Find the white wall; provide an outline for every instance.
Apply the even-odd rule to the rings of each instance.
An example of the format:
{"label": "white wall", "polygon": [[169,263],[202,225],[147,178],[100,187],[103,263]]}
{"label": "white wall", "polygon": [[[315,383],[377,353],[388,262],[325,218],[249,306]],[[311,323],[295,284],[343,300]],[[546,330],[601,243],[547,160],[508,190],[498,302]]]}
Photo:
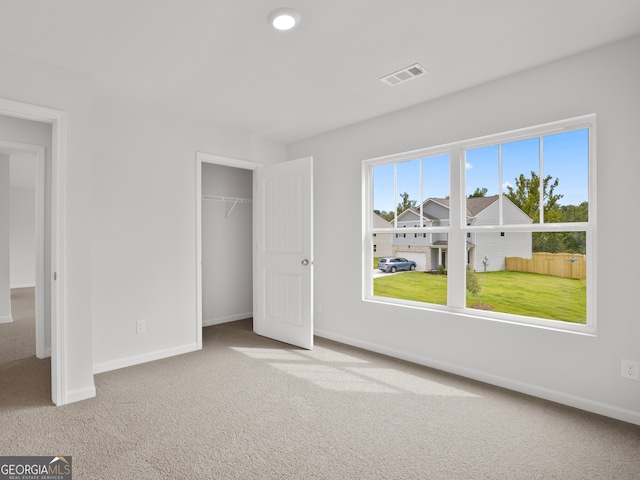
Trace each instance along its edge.
{"label": "white wall", "polygon": [[[96,117],[94,178],[93,189],[93,264],[94,356],[95,372],[104,371],[196,349],[196,151],[264,163],[285,160],[286,149],[282,146],[252,139],[248,136],[221,129],[197,119],[162,110],[160,106],[142,105],[131,99],[121,99],[102,91],[96,93],[94,106]],[[143,334],[136,334],[137,320],[145,320],[147,331]]]}
{"label": "white wall", "polygon": [[[640,259],[636,253],[635,216],[638,167],[637,154],[640,149],[640,36],[630,40],[592,51],[473,88],[432,102],[352,126],[289,146],[289,158],[314,156],[315,226],[315,298],[323,307],[314,319],[318,334],[560,402],[640,424],[640,382],[620,378],[621,358],[640,359],[640,326],[635,302]],[[597,113],[597,181],[599,254],[597,260],[597,336],[587,336],[450,314],[362,301],[361,270],[343,268],[337,276],[332,259],[334,252],[340,251],[343,257],[361,259],[362,241],[361,222],[353,222],[350,215],[335,215],[347,205],[361,206],[361,160],[496,133],[592,113]]]}
{"label": "white wall", "polygon": [[10,155],[0,154],[0,323],[7,323],[12,321],[11,312],[10,279],[10,236],[9,232],[10,214]]}
{"label": "white wall", "polygon": [[[252,317],[253,313],[253,270],[252,203],[242,203],[234,204],[211,200],[202,200],[202,244],[203,326],[212,325]],[[247,199],[252,199],[252,187],[253,171],[212,164],[202,164],[202,195],[233,197]]]}
{"label": "white wall", "polygon": [[35,259],[36,255],[35,234],[35,189],[10,187],[10,280],[11,288],[35,287]]}
{"label": "white wall", "polygon": [[[66,382],[64,396],[68,402],[93,396],[95,392],[92,371],[92,332],[91,279],[91,237],[90,233],[91,217],[91,170],[92,122],[91,109],[92,103],[90,79],[80,74],[23,58],[0,51],[0,63],[3,68],[3,77],[0,83],[0,98],[56,109],[67,113],[67,155],[64,191],[64,206],[65,222],[62,234],[65,239],[64,265],[59,266],[64,274],[65,296],[62,300],[66,316],[66,328],[62,336],[66,357]],[[8,140],[24,143],[39,144],[29,138],[29,131],[21,127],[16,129]],[[45,272],[46,278],[51,278],[51,272],[48,268]],[[50,132],[52,126],[46,125]]]}
{"label": "white wall", "polygon": [[[91,79],[81,74],[0,51],[0,63],[3,67],[0,98],[53,108],[67,113],[68,136],[64,192],[65,224],[63,234],[66,241],[64,256],[66,329],[63,333],[67,369],[66,400],[73,401],[93,396],[95,392],[93,373],[186,351],[196,345],[196,287],[195,152],[199,151],[269,164],[286,159],[286,148],[279,144],[228,131],[192,117],[180,117],[179,112],[169,112],[100,90],[95,91]],[[22,125],[6,140],[36,144]],[[137,336],[134,322],[139,319],[147,321],[147,332]],[[49,169],[51,146],[45,159]],[[53,274],[47,267],[46,278]]]}

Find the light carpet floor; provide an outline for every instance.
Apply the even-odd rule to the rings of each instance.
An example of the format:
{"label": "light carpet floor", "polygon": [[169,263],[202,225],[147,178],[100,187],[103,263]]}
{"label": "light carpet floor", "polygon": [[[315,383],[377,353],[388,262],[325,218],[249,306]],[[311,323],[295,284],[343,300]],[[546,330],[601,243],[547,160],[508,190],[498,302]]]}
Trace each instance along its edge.
{"label": "light carpet floor", "polygon": [[35,356],[36,351],[35,332],[35,288],[20,288],[11,290],[11,300],[13,323],[0,323],[0,364],[16,360]]}
{"label": "light carpet floor", "polygon": [[319,338],[311,353],[261,337],[252,332],[251,319],[203,329],[203,351],[96,375],[97,398],[55,408],[50,402],[50,362],[29,357],[0,364],[0,455],[71,455],[74,467],[74,479],[431,479],[476,479],[640,480],[640,427],[505,390]]}

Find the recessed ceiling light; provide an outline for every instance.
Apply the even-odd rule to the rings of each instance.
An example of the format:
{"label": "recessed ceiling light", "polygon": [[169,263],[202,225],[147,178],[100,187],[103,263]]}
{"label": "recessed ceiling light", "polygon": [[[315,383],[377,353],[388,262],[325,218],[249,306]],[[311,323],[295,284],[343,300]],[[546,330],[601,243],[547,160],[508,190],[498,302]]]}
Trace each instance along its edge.
{"label": "recessed ceiling light", "polygon": [[272,26],[278,30],[284,31],[289,30],[295,27],[300,21],[301,17],[300,13],[296,10],[291,8],[282,8],[275,10],[269,14],[269,22]]}

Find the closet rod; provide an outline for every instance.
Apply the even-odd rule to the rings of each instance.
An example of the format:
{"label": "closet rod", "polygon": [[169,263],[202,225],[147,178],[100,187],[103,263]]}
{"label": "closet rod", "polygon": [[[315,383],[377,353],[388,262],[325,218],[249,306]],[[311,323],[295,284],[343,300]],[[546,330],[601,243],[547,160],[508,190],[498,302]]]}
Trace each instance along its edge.
{"label": "closet rod", "polygon": [[205,200],[223,201],[238,204],[236,203],[241,203],[248,204],[252,203],[252,199],[240,198],[235,197],[219,196],[206,195],[202,195],[202,199]]}
{"label": "closet rod", "polygon": [[225,202],[232,203],[232,205],[225,215],[225,220],[228,219],[238,203],[245,204],[251,204],[252,200],[250,199],[231,197],[202,195],[202,199],[205,200],[221,201]]}

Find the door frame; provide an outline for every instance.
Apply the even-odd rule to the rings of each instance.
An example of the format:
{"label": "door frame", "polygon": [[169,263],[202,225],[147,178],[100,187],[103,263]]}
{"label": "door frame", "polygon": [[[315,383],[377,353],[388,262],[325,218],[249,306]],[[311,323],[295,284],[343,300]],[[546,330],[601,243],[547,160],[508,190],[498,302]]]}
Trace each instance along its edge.
{"label": "door frame", "polygon": [[66,172],[67,148],[67,116],[66,112],[45,107],[0,98],[0,115],[52,124],[51,181],[52,196],[51,201],[51,271],[52,275],[51,290],[51,393],[53,403],[58,406],[68,403],[67,390],[66,365],[67,361],[66,346],[70,333],[67,328],[66,305],[66,284],[65,265],[66,239],[64,227],[66,219]]}
{"label": "door frame", "polygon": [[196,152],[196,242],[196,338],[198,351],[202,349],[202,326],[203,322],[202,295],[202,182],[202,170],[203,164],[214,164],[255,171],[258,168],[262,167],[264,164],[234,158],[201,152]]}
{"label": "door frame", "polygon": [[17,152],[24,152],[34,155],[36,160],[35,183],[35,302],[36,352],[36,357],[40,359],[51,357],[51,350],[46,348],[46,339],[44,291],[45,287],[44,269],[45,265],[45,220],[44,216],[45,208],[45,146],[0,140],[0,152],[6,152],[10,155]]}

